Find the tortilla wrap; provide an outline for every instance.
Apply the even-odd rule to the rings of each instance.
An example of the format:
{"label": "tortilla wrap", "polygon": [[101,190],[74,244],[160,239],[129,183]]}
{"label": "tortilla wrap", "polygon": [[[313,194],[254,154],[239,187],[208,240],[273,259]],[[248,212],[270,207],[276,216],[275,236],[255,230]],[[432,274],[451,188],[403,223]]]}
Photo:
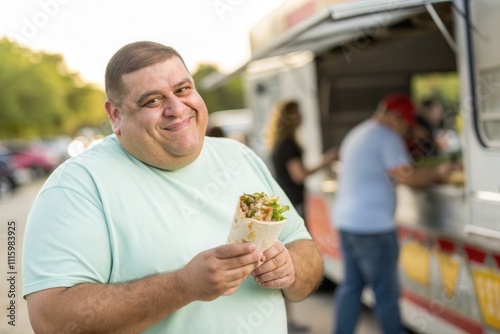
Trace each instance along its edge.
{"label": "tortilla wrap", "polygon": [[278,221],[264,221],[251,218],[247,218],[241,208],[240,201],[238,201],[227,241],[227,244],[252,242],[256,244],[258,250],[263,252],[273,245],[278,238],[286,221],[286,219]]}

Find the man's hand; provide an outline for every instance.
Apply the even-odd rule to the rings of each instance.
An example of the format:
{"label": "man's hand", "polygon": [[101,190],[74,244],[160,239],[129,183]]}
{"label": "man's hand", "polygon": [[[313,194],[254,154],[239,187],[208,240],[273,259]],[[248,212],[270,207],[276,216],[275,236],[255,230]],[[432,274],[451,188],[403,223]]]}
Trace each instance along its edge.
{"label": "man's hand", "polygon": [[444,162],[439,165],[438,164],[437,171],[438,177],[440,182],[444,183],[448,182],[450,177],[453,172],[461,169],[459,165],[460,164],[449,162]]}
{"label": "man's hand", "polygon": [[128,282],[110,284],[84,283],[68,288],[56,288],[39,291],[27,296],[31,324],[37,333],[67,333],[69,328],[76,328],[82,333],[139,333],[195,300],[209,301],[224,295],[232,294],[259,264],[263,259],[263,253],[256,250],[256,244],[238,244],[224,245],[199,253],[184,267],[178,271],[159,274]]}
{"label": "man's hand", "polygon": [[265,260],[259,267],[253,270],[252,274],[254,277],[255,281],[265,288],[278,289],[285,289],[291,286],[295,281],[295,269],[289,252],[285,245],[278,240],[268,249],[264,253]]}
{"label": "man's hand", "polygon": [[323,156],[323,165],[326,166],[330,164],[334,161],[339,159],[339,148],[337,147],[333,147],[326,151]]}
{"label": "man's hand", "polygon": [[276,241],[269,249],[264,252],[264,262],[252,272],[255,280],[262,288],[281,289],[286,300],[294,302],[300,301],[307,297],[317,288],[323,277],[323,263],[321,255],[314,241],[310,240],[299,240],[283,245],[280,241]]}
{"label": "man's hand", "polygon": [[256,245],[252,243],[246,243],[242,244],[233,244],[223,245],[203,252],[197,255],[182,269],[178,273],[182,281],[186,282],[185,286],[190,290],[184,292],[192,295],[194,300],[210,301],[215,299],[222,295],[229,295],[234,293],[242,283],[258,265],[263,256],[262,252],[256,251]]}

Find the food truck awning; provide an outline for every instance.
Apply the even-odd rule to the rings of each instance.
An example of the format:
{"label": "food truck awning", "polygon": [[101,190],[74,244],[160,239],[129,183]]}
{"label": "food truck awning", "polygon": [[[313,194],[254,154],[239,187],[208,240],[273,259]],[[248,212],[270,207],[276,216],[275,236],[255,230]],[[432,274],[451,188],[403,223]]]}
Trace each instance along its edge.
{"label": "food truck awning", "polygon": [[383,32],[383,27],[389,27],[428,10],[429,5],[446,2],[451,0],[409,0],[396,2],[384,0],[367,0],[334,4],[295,25],[280,35],[265,46],[254,51],[250,59],[236,70],[228,74],[217,73],[203,79],[201,85],[206,89],[216,89],[233,77],[243,72],[252,61],[270,57],[284,55],[294,51],[305,50],[318,54],[332,48],[366,36],[373,36]]}

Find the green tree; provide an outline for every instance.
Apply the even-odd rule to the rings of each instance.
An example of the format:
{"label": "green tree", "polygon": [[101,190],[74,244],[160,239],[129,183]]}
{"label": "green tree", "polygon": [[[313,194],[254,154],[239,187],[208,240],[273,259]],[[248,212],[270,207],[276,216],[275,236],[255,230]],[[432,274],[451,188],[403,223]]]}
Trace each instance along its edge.
{"label": "green tree", "polygon": [[244,108],[243,81],[241,74],[230,79],[225,85],[213,90],[205,90],[200,84],[203,78],[204,78],[215,73],[220,73],[218,67],[212,64],[201,64],[194,72],[193,77],[197,85],[197,89],[207,105],[209,112],[213,112],[218,110],[237,109]]}
{"label": "green tree", "polygon": [[104,92],[96,87],[82,83],[77,74],[69,72],[61,55],[33,51],[7,39],[1,39],[0,44],[0,138],[26,138],[62,134],[72,134],[82,123],[91,124],[99,124],[105,116],[102,105],[104,98]]}
{"label": "green tree", "polygon": [[[62,134],[71,135],[81,127],[94,127],[103,128],[107,121],[103,106],[105,95],[103,91],[94,85],[83,83],[77,73],[71,73],[67,68],[61,55],[42,52],[36,52],[7,39],[1,39],[0,44],[0,139],[11,138],[26,138]],[[242,76],[236,76],[219,88],[209,91],[198,85],[198,90],[200,94],[204,99],[210,112],[219,110],[244,108]],[[197,85],[205,76],[220,72],[216,66],[209,64],[203,64],[198,67],[193,76]]]}

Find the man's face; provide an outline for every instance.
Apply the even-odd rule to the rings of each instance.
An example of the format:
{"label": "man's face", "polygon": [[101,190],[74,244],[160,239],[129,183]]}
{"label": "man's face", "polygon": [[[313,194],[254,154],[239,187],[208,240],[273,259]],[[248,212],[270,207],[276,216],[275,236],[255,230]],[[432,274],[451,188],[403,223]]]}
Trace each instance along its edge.
{"label": "man's face", "polygon": [[121,105],[116,105],[107,100],[105,106],[114,131],[125,150],[140,160],[155,167],[168,170],[173,170],[186,166],[197,158],[201,150],[208,121],[208,112],[205,104],[195,88],[193,80],[180,59],[175,56],[165,61],[124,75],[123,80],[126,89]]}
{"label": "man's face", "polygon": [[399,133],[402,137],[405,137],[409,135],[411,129],[410,127],[402,115],[401,116],[398,112],[392,111],[391,112],[394,121],[393,122],[394,126],[393,126],[395,131]]}

